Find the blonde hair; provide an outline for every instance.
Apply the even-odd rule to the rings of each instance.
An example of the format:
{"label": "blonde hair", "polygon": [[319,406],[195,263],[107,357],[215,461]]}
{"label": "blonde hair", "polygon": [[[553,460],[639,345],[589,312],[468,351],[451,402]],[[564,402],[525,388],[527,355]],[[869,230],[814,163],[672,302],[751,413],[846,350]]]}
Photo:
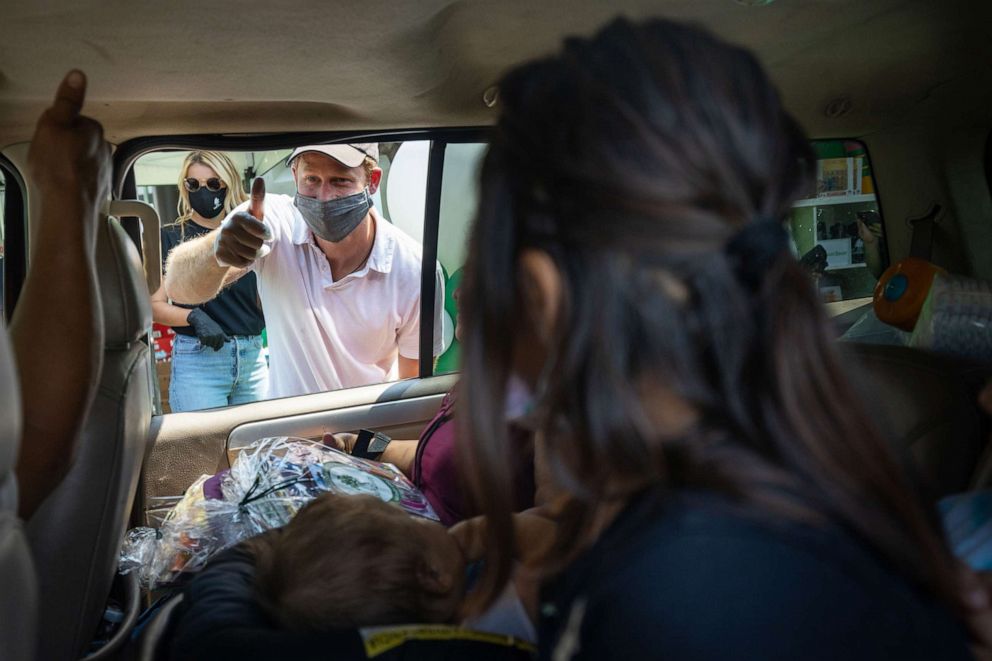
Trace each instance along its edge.
{"label": "blonde hair", "polygon": [[189,168],[194,164],[201,164],[213,169],[229,191],[225,198],[222,215],[227,215],[239,204],[249,199],[244,189],[236,166],[228,156],[219,152],[199,150],[190,152],[183,161],[180,171],[178,183],[179,194],[179,201],[177,206],[178,216],[175,223],[183,228],[184,224],[192,218],[192,210],[189,200],[189,194],[183,182],[188,175]]}

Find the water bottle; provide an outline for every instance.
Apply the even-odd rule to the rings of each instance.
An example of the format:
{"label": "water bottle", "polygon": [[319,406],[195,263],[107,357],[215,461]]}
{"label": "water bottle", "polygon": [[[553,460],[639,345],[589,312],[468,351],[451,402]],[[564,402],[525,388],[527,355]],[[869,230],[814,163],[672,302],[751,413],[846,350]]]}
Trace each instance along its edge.
{"label": "water bottle", "polygon": [[910,339],[910,345],[940,353],[952,355],[980,363],[992,365],[992,283],[961,276],[943,274],[935,277]]}
{"label": "water bottle", "polygon": [[910,346],[959,357],[975,362],[992,364],[992,282],[950,274],[929,262],[918,258],[905,258],[885,271],[875,288],[873,307],[876,314],[881,321],[910,333],[908,342]]}

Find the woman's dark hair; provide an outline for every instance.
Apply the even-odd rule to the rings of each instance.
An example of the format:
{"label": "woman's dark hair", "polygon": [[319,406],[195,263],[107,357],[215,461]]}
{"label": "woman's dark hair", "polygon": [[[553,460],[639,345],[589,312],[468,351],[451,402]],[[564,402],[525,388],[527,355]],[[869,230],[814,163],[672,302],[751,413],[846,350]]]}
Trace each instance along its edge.
{"label": "woman's dark hair", "polygon": [[[509,576],[513,544],[504,398],[518,340],[528,325],[521,317],[520,254],[531,247],[548,253],[562,276],[563,299],[538,394],[539,429],[556,481],[570,494],[551,557],[568,558],[575,541],[591,534],[594,511],[605,502],[624,502],[646,489],[695,488],[718,490],[756,511],[815,523],[828,520],[860,537],[888,564],[954,607],[957,603],[950,554],[848,380],[814,287],[790,252],[781,226],[796,199],[811,191],[816,162],[807,139],[752,54],[696,28],[664,20],[636,24],[620,18],[589,39],[569,39],[560,54],[515,68],[499,83],[501,112],[481,174],[481,199],[466,269],[462,307],[465,323],[461,460],[479,508],[489,516],[489,554],[480,600],[489,601]],[[643,397],[644,387],[658,386],[695,410],[698,422],[674,435],[655,428]]]}

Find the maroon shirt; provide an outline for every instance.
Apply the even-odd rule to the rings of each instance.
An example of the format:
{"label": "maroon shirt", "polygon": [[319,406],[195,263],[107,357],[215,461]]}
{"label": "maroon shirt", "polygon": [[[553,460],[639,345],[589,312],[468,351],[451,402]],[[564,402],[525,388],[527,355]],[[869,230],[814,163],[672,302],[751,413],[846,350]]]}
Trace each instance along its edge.
{"label": "maroon shirt", "polygon": [[[478,514],[471,505],[468,490],[464,487],[456,458],[456,425],[453,416],[455,398],[453,390],[446,395],[438,412],[420,436],[412,469],[412,481],[424,494],[444,525],[449,526]],[[533,506],[535,489],[533,458],[533,446],[530,433],[512,426],[509,439],[516,449],[515,484],[515,509],[520,510]]]}

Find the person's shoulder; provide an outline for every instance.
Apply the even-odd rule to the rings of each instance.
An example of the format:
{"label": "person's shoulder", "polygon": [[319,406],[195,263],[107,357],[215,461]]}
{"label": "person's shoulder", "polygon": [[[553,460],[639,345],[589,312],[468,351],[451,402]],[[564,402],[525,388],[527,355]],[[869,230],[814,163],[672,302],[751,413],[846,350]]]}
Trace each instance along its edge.
{"label": "person's shoulder", "polygon": [[[286,194],[272,193],[267,193],[265,197],[264,204],[265,217],[275,216],[280,218],[291,219],[295,217],[294,210],[295,212],[294,198]],[[250,199],[244,205],[244,210],[247,210],[250,204]]]}
{"label": "person's shoulder", "polygon": [[640,521],[636,529],[623,539],[631,554],[628,568],[618,573],[636,589],[638,571],[644,571],[687,590],[695,589],[687,577],[692,576],[710,589],[727,593],[758,583],[769,589],[791,590],[800,575],[805,585],[820,584],[827,592],[841,592],[849,588],[856,592],[881,588],[882,584],[893,584],[892,578],[875,555],[862,543],[829,522],[805,522],[758,513],[717,497],[677,497]]}
{"label": "person's shoulder", "polygon": [[[697,571],[702,563],[710,565],[698,577],[706,581],[729,560],[736,573],[746,572],[756,579],[777,581],[786,572],[809,564],[818,569],[828,568],[830,564],[821,562],[821,558],[832,558],[846,546],[834,530],[820,530],[803,524],[765,519],[735,510],[730,504],[705,500],[697,501],[680,499],[665,506],[655,514],[644,518],[639,529],[629,535],[633,564],[644,571],[656,565],[665,567],[666,580],[678,578]],[[632,581],[636,571],[624,572]],[[717,587],[733,588],[733,583]]]}
{"label": "person's shoulder", "polygon": [[[283,193],[266,193],[265,198],[265,204],[267,209],[270,204],[281,210],[288,210],[294,208],[294,197]],[[250,198],[245,204],[250,204]]]}
{"label": "person's shoulder", "polygon": [[422,247],[420,243],[410,236],[402,229],[380,215],[378,219],[377,231],[383,232],[386,238],[394,243],[394,259],[398,258],[405,261],[415,262],[418,268],[419,268],[422,257]]}
{"label": "person's shoulder", "polygon": [[[297,217],[293,197],[285,194],[275,193],[267,193],[264,202],[264,220],[275,233],[274,237],[277,241],[285,237],[292,237]],[[250,200],[237,207],[235,211],[248,211]]]}
{"label": "person's shoulder", "polygon": [[[861,641],[860,649],[878,651],[894,644],[896,649],[925,655],[900,658],[923,658],[938,645],[959,646],[963,640],[952,617],[933,598],[922,594],[857,540],[836,527],[761,517],[719,501],[689,499],[672,502],[637,522],[632,531],[599,550],[610,555],[597,571],[588,572],[590,586],[576,588],[588,594],[599,633],[626,631],[628,636],[681,641],[681,651],[690,657],[714,631],[721,631],[720,649],[743,658],[821,658],[853,638]],[[821,656],[804,656],[801,650],[823,649]],[[872,658],[857,654],[846,658]]]}
{"label": "person's shoulder", "polygon": [[182,224],[178,220],[163,226],[160,231],[161,241],[161,251],[163,262],[168,256],[170,252],[186,238],[184,233]]}
{"label": "person's shoulder", "polygon": [[378,259],[388,258],[390,264],[388,280],[393,287],[398,287],[403,293],[404,298],[410,302],[420,297],[420,278],[423,254],[421,245],[401,229],[379,215],[377,221],[377,242],[382,241],[383,245]]}
{"label": "person's shoulder", "polygon": [[182,224],[177,220],[166,224],[161,227],[161,235],[163,239],[169,238],[170,239],[177,239],[181,236],[182,230]]}

